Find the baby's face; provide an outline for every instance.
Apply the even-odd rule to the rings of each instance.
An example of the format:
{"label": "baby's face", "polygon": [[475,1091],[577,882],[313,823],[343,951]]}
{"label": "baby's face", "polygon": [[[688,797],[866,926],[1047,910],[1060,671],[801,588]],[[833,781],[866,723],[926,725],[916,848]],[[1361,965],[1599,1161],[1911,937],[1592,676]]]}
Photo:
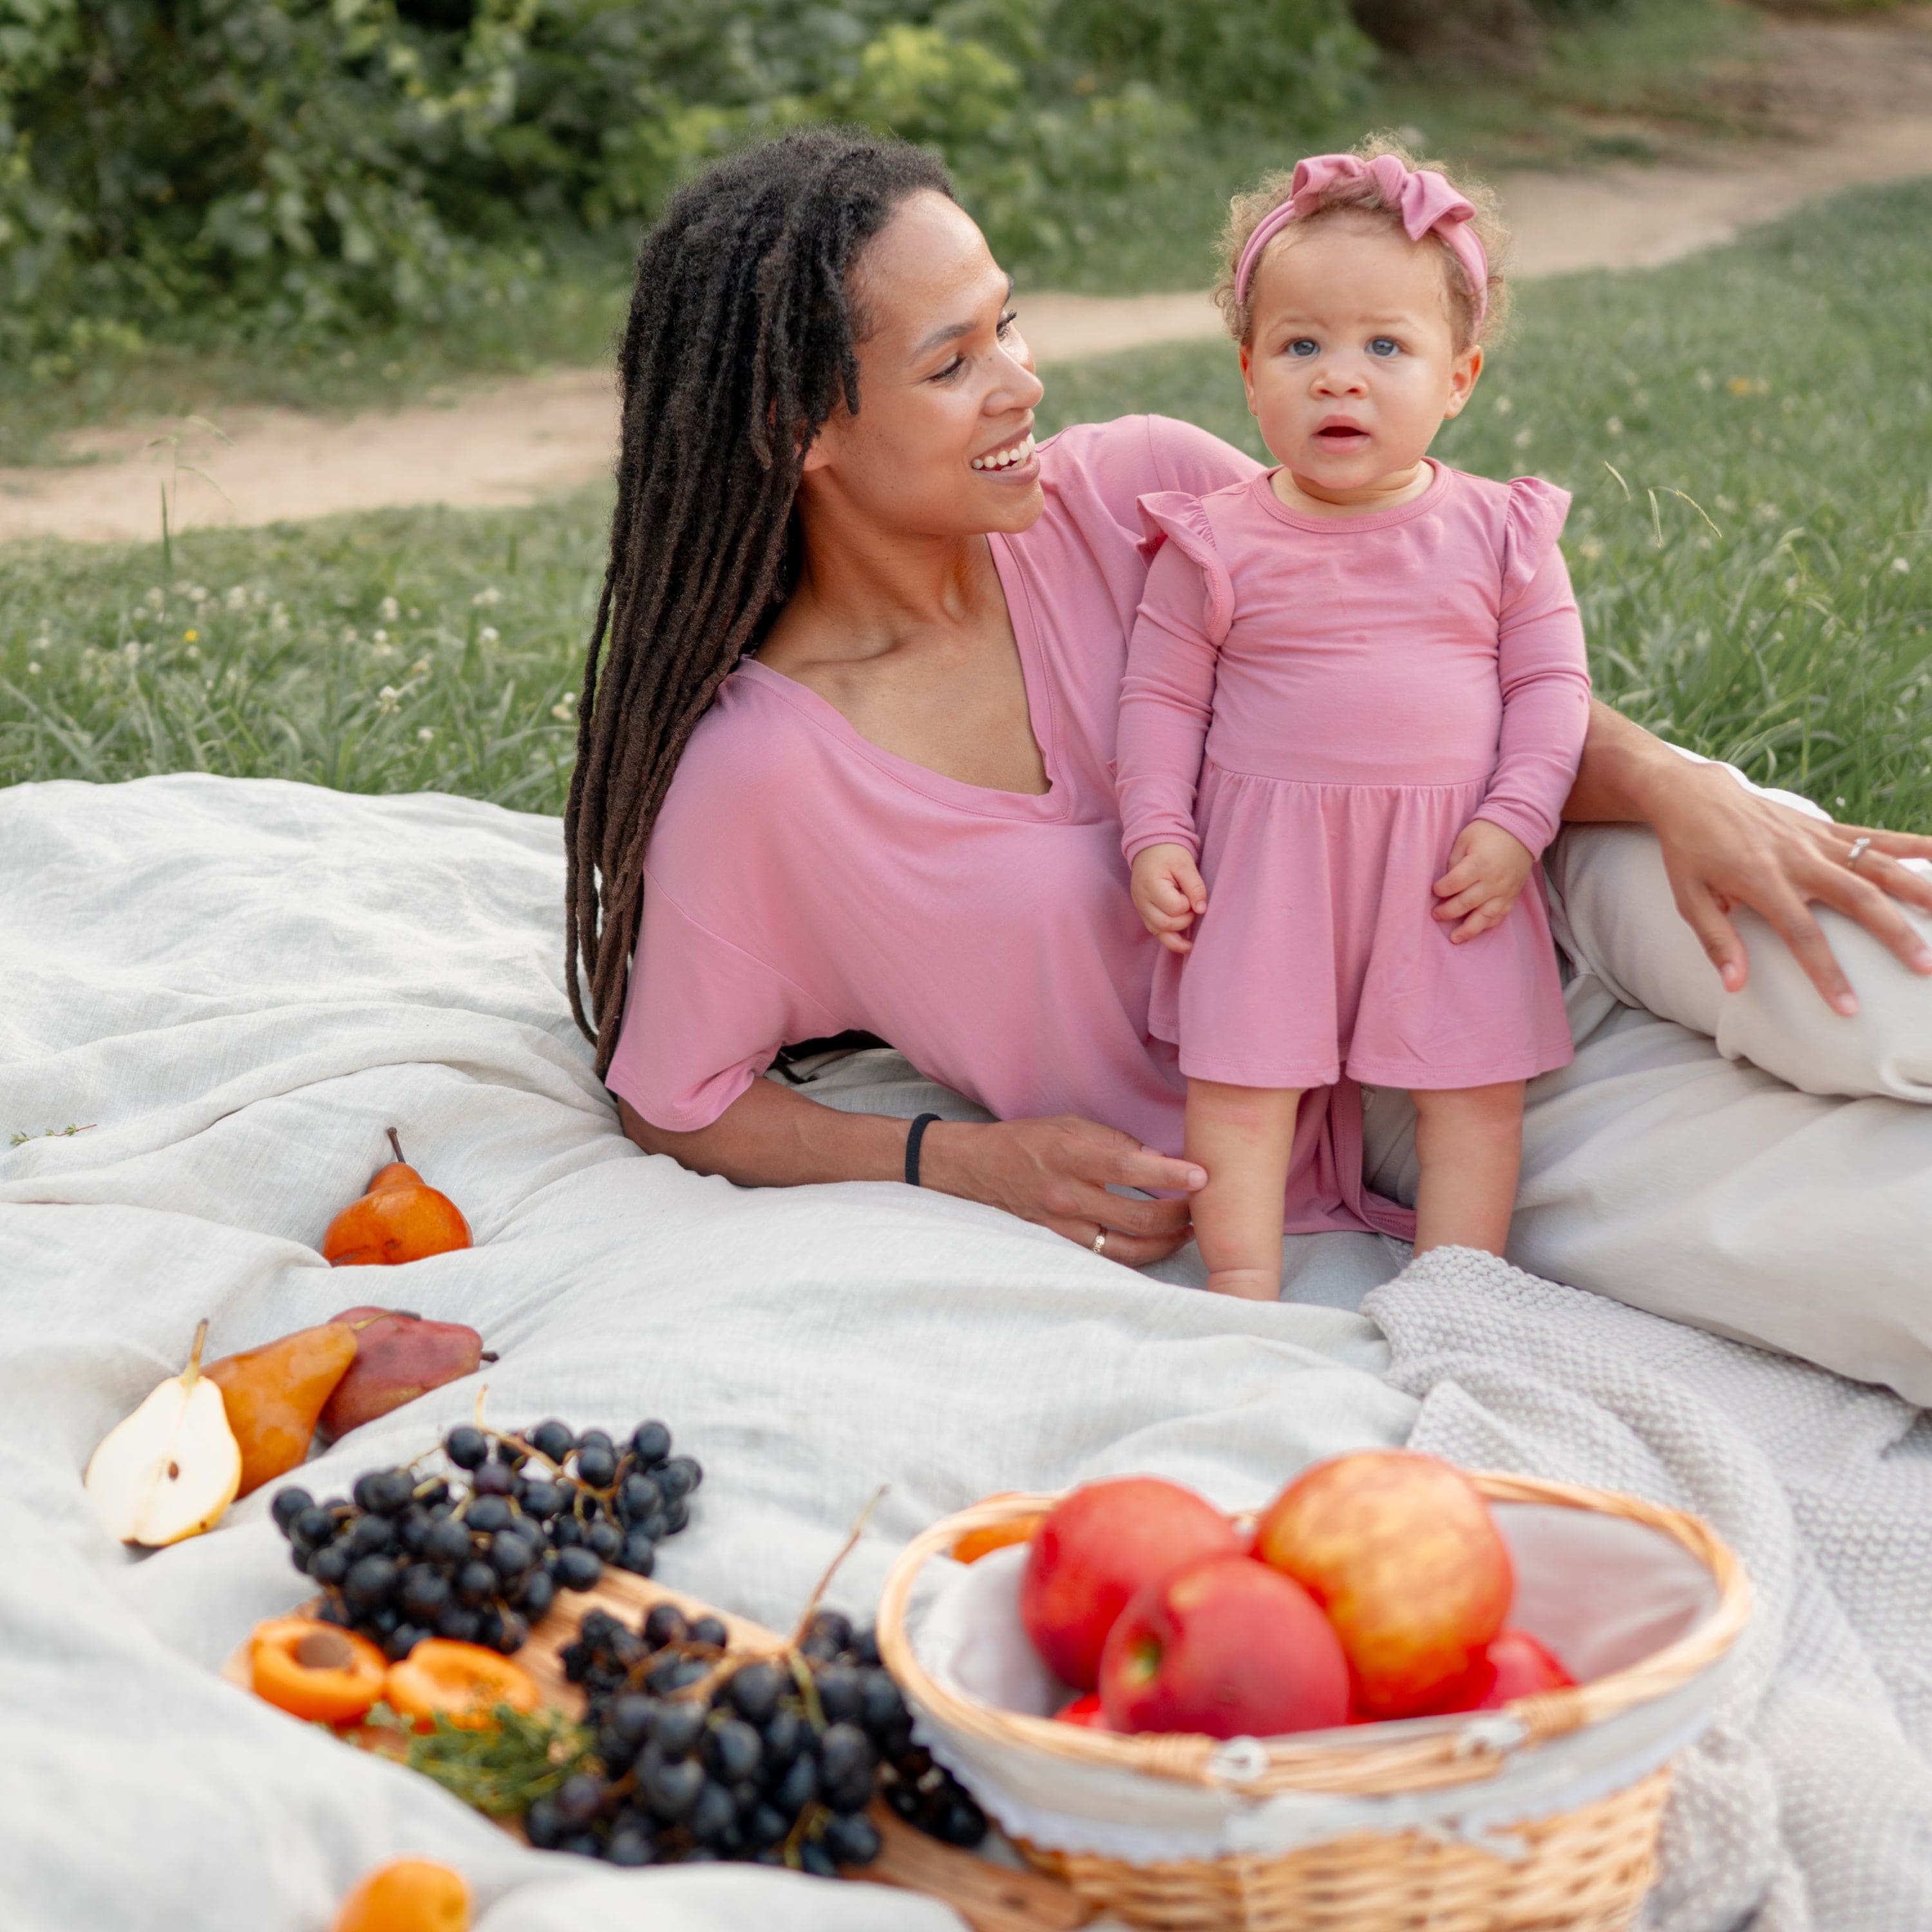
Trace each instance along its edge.
{"label": "baby's face", "polygon": [[1240,354],[1249,403],[1269,448],[1303,487],[1340,499],[1414,470],[1442,422],[1463,407],[1482,366],[1480,348],[1455,349],[1443,251],[1430,239],[1413,244],[1395,224],[1378,217],[1342,213],[1297,235],[1292,226],[1267,250],[1253,280],[1251,339]]}

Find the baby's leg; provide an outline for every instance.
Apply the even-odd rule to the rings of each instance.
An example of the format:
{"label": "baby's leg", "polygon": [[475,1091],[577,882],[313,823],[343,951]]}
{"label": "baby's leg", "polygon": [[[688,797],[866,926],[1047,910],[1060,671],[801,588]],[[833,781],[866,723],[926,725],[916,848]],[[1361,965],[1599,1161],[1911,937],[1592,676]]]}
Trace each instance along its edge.
{"label": "baby's leg", "polygon": [[1524,1082],[1517,1081],[1468,1089],[1416,1090],[1412,1094],[1417,1109],[1416,1150],[1419,1166],[1415,1251],[1418,1255],[1436,1246],[1460,1246],[1504,1253],[1517,1189],[1521,1160]]}
{"label": "baby's leg", "polygon": [[1207,1170],[1208,1184],[1192,1196],[1192,1219],[1210,1290],[1252,1299],[1276,1300],[1280,1294],[1284,1198],[1300,1091],[1240,1086],[1190,1079],[1186,1109],[1185,1154]]}

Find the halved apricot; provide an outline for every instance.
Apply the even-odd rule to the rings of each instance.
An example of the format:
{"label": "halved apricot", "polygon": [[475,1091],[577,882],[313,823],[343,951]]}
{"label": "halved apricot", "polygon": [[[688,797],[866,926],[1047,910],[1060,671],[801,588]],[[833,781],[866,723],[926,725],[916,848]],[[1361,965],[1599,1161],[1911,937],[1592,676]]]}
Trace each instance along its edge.
{"label": "halved apricot", "polygon": [[439,1713],[462,1729],[488,1729],[496,1706],[506,1705],[520,1714],[535,1712],[541,1700],[536,1682],[519,1666],[484,1646],[447,1640],[428,1639],[417,1643],[407,1658],[389,1666],[382,1693],[388,1703],[400,1714],[416,1720],[417,1730],[428,1732]]}
{"label": "halved apricot", "polygon": [[380,1649],[367,1639],[334,1625],[308,1618],[286,1617],[265,1621],[250,1635],[250,1660],[252,1688],[258,1696],[298,1718],[338,1725],[362,1718],[382,1693],[388,1665]]}
{"label": "halved apricot", "polygon": [[466,1932],[470,1923],[468,1891],[463,1877],[451,1868],[427,1860],[404,1858],[380,1867],[364,1876],[344,1901],[332,1932]]}

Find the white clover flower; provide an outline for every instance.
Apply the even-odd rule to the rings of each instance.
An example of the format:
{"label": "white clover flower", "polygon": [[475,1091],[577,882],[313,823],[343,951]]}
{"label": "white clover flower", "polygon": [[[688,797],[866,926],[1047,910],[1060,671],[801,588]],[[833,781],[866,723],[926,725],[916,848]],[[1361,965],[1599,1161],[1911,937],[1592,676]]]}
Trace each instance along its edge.
{"label": "white clover flower", "polygon": [[290,628],[290,615],[284,604],[278,601],[272,607],[269,618],[272,631],[280,632]]}
{"label": "white clover flower", "polygon": [[165,604],[166,592],[160,586],[152,586],[144,593],[143,602],[151,608],[159,610]]}
{"label": "white clover flower", "polygon": [[346,644],[352,644],[359,640],[359,633],[355,627],[344,627],[341,634],[341,641]]}
{"label": "white clover flower", "polygon": [[395,645],[391,642],[386,640],[374,646],[372,653],[376,658],[386,660],[393,657],[397,654]]}
{"label": "white clover flower", "polygon": [[1902,574],[1909,573],[1911,566],[1909,560],[1902,555],[1892,559],[1890,567],[1893,573]]}
{"label": "white clover flower", "polygon": [[206,587],[198,585],[190,585],[187,593],[190,602],[198,606],[208,602],[211,594]]}
{"label": "white clover flower", "polygon": [[1513,440],[1514,446],[1519,449],[1528,448],[1533,441],[1534,430],[1528,425],[1517,431]]}
{"label": "white clover flower", "polygon": [[1621,436],[1624,432],[1624,425],[1620,418],[1614,415],[1606,419],[1604,427],[1607,433],[1612,436]]}
{"label": "white clover flower", "polygon": [[246,608],[249,600],[249,594],[246,586],[236,585],[230,588],[223,600],[226,606],[230,610],[239,610]]}
{"label": "white clover flower", "polygon": [[1715,379],[1710,370],[1700,368],[1695,374],[1696,383],[1700,390],[1706,393],[1711,392],[1715,386]]}
{"label": "white clover flower", "polygon": [[373,641],[378,646],[386,645],[388,640],[387,631],[379,628],[372,633]]}
{"label": "white clover flower", "polygon": [[30,660],[26,665],[27,674],[30,676],[38,676],[41,674],[42,666],[38,661]]}
{"label": "white clover flower", "polygon": [[1505,394],[1496,397],[1492,406],[1495,414],[1502,416],[1506,416],[1512,413],[1514,406],[1513,400]]}
{"label": "white clover flower", "polygon": [[184,654],[186,658],[192,662],[199,660],[202,656],[197,644],[190,644],[186,648]]}
{"label": "white clover flower", "polygon": [[427,656],[419,658],[410,666],[409,674],[411,677],[421,677],[428,676],[433,668],[430,659]]}
{"label": "white clover flower", "polygon": [[139,640],[130,640],[122,648],[122,655],[126,662],[130,665],[138,664],[142,655],[142,646]]}
{"label": "white clover flower", "polygon": [[386,684],[377,693],[379,710],[384,714],[393,713],[398,707],[400,694],[394,686]]}
{"label": "white clover flower", "polygon": [[424,726],[418,728],[416,735],[418,741],[426,745],[433,741],[435,735],[433,728]]}
{"label": "white clover flower", "polygon": [[400,608],[397,600],[392,596],[386,596],[380,601],[378,614],[385,623],[397,621],[400,614]]}
{"label": "white clover flower", "polygon": [[492,626],[484,626],[479,634],[480,640],[486,644],[494,644],[500,640],[500,634],[496,628]]}
{"label": "white clover flower", "polygon": [[561,722],[568,722],[574,716],[577,708],[575,700],[566,698],[550,706],[550,716]]}
{"label": "white clover flower", "polygon": [[1577,546],[1580,554],[1586,560],[1594,561],[1600,558],[1604,553],[1604,546],[1601,542],[1594,538],[1588,538],[1582,541]]}
{"label": "white clover flower", "polygon": [[482,608],[492,608],[500,602],[500,592],[494,586],[488,586],[472,596],[472,605]]}

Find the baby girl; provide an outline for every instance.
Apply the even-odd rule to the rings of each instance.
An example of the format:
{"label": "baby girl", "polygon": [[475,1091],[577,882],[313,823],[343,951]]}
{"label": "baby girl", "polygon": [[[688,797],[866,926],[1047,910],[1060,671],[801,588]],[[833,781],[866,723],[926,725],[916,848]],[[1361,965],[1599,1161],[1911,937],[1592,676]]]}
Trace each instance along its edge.
{"label": "baby girl", "polygon": [[1443,177],[1378,142],[1358,154],[1318,156],[1234,203],[1222,299],[1252,412],[1278,468],[1202,498],[1171,492],[1140,500],[1155,554],[1132,638],[1118,730],[1118,788],[1135,905],[1166,951],[1156,980],[1153,1030],[1176,1043],[1188,1083],[1185,1150],[1210,1176],[1192,1210],[1210,1288],[1259,1299],[1279,1296],[1285,1198],[1301,1094],[1347,1079],[1410,1090],[1418,1111],[1417,1250],[1450,1244],[1502,1251],[1519,1176],[1524,1081],[1571,1058],[1546,914],[1532,878],[1574,776],[1585,734],[1589,688],[1580,623],[1558,542],[1569,497],[1538,478],[1498,483],[1451,470],[1426,454],[1439,425],[1467,404],[1502,291],[1489,266],[1499,237],[1492,218]]}

